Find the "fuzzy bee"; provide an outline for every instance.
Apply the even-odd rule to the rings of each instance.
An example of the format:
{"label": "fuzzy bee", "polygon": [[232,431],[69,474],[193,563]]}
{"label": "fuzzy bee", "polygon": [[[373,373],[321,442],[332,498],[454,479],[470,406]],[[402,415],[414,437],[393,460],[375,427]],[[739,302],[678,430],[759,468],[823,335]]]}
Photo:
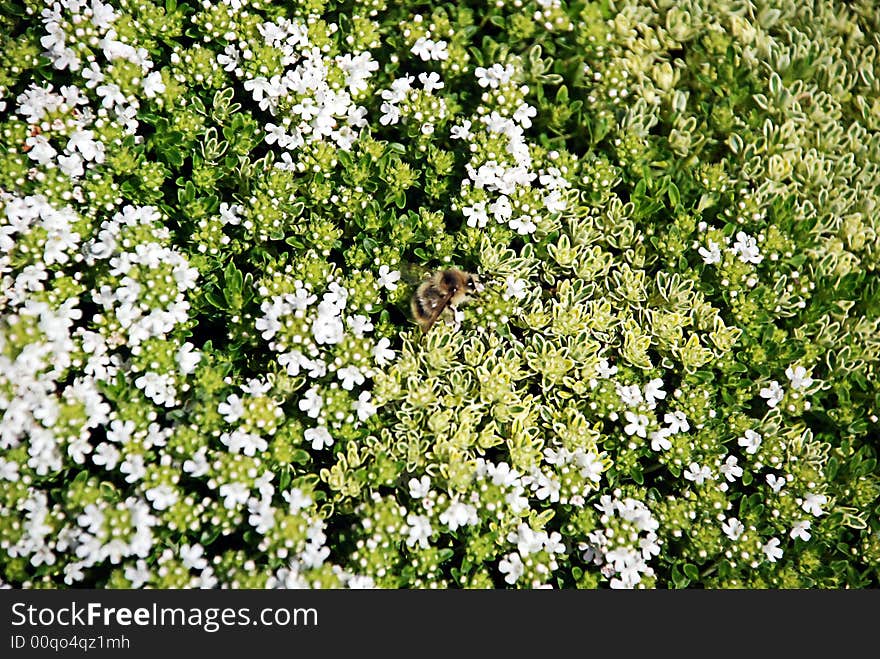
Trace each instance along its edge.
{"label": "fuzzy bee", "polygon": [[450,268],[434,272],[417,287],[411,299],[411,309],[413,317],[425,333],[445,313],[454,312],[456,307],[465,300],[472,293],[477,292],[482,289],[476,275],[454,268]]}

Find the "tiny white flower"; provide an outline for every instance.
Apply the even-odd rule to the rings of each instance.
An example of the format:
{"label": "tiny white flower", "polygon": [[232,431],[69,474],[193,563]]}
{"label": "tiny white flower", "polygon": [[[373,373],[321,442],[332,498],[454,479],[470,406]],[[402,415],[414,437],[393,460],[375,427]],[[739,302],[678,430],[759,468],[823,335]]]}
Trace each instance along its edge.
{"label": "tiny white flower", "polygon": [[669,428],[661,428],[648,434],[648,437],[651,442],[651,449],[658,452],[662,450],[669,450],[672,446],[672,442],[667,438],[672,434]]}
{"label": "tiny white flower", "polygon": [[743,469],[738,464],[737,456],[729,455],[719,470],[728,482],[733,482],[743,474]]}
{"label": "tiny white flower", "polygon": [[762,435],[753,430],[749,429],[745,431],[744,436],[737,439],[738,445],[746,449],[746,452],[751,455],[756,454],[762,444]]}
{"label": "tiny white flower", "polygon": [[204,549],[199,543],[191,545],[186,543],[180,547],[178,553],[184,566],[189,569],[201,570],[205,569],[208,565],[207,559],[203,555]]}
{"label": "tiny white flower", "polygon": [[395,291],[398,287],[397,283],[401,277],[401,273],[396,270],[391,270],[387,264],[380,265],[378,281],[379,285],[390,291]]}
{"label": "tiny white flower", "polygon": [[[608,379],[617,373],[618,369],[616,365],[611,365],[607,358],[601,358],[597,367],[597,373],[601,378]],[[638,392],[639,397],[642,395],[637,386],[634,391]],[[627,405],[636,405],[637,403],[628,403],[624,401]],[[618,393],[620,395],[619,390]]]}
{"label": "tiny white flower", "polygon": [[797,366],[793,368],[790,366],[786,369],[785,374],[789,380],[793,389],[798,390],[802,390],[808,388],[813,382],[812,377],[808,375],[807,370],[802,366]]}
{"label": "tiny white flower", "polygon": [[809,493],[804,499],[801,505],[803,510],[817,517],[823,515],[825,511],[821,507],[828,503],[828,497],[823,494],[817,494]]}
{"label": "tiny white flower", "polygon": [[373,355],[376,361],[377,365],[382,366],[386,365],[392,361],[395,357],[395,352],[389,349],[390,341],[388,338],[382,337],[377,343],[373,349]]}
{"label": "tiny white flower", "polygon": [[450,137],[453,139],[457,139],[468,140],[472,135],[470,130],[472,122],[468,120],[464,120],[461,126],[453,126],[450,130]]}
{"label": "tiny white flower", "polygon": [[731,540],[736,541],[742,536],[745,531],[745,526],[737,518],[733,517],[727,519],[725,523],[721,526],[723,531]]}
{"label": "tiny white flower", "polygon": [[419,81],[423,84],[425,91],[429,93],[437,89],[441,89],[445,86],[436,72],[426,73],[422,72],[418,77]]}
{"label": "tiny white flower", "polygon": [[649,423],[649,420],[647,416],[643,414],[638,414],[627,409],[624,414],[627,423],[624,428],[624,430],[628,436],[636,435],[640,437],[645,438],[647,434],[647,427]]}
{"label": "tiny white flower", "polygon": [[681,432],[686,432],[691,428],[683,411],[672,411],[674,412],[669,412],[664,415],[664,421],[668,426],[669,432],[675,434]]}
{"label": "tiny white flower", "polygon": [[430,545],[430,537],[433,532],[429,518],[423,515],[416,515],[411,513],[407,517],[407,523],[408,527],[406,541],[407,546],[413,547],[417,544],[422,548],[428,548]]}
{"label": "tiny white flower", "polygon": [[526,235],[534,233],[537,229],[537,226],[530,216],[526,215],[523,215],[509,221],[508,225],[520,235]]}
{"label": "tiny white flower", "polygon": [[650,407],[655,407],[657,400],[661,400],[666,398],[666,393],[663,389],[664,384],[662,378],[655,378],[647,383],[644,388],[644,398]]}
{"label": "tiny white flower", "polygon": [[503,297],[506,299],[514,298],[518,300],[525,298],[528,294],[528,284],[525,280],[516,278],[512,276],[508,276],[506,279],[506,289]]}
{"label": "tiny white flower", "polygon": [[780,547],[780,539],[773,537],[767,543],[762,546],[762,551],[770,562],[774,563],[783,556],[783,551]]}
{"label": "tiny white flower", "polygon": [[143,79],[143,85],[144,93],[147,98],[153,98],[157,95],[163,93],[166,89],[161,73],[157,71],[149,74]]}
{"label": "tiny white flower", "polygon": [[[622,403],[628,406],[635,407],[644,400],[640,389],[637,385],[624,386],[617,383],[616,386],[616,391]],[[605,373],[614,374],[610,369],[606,369]],[[601,370],[599,374],[603,377],[610,377],[610,375],[602,375]],[[608,360],[603,360],[606,365]],[[616,367],[611,368],[616,372]],[[602,365],[600,362],[600,368]]]}
{"label": "tiny white flower", "polygon": [[772,380],[769,385],[761,389],[760,394],[762,398],[767,398],[767,407],[776,407],[782,400],[785,395],[785,391],[776,380]]}
{"label": "tiny white flower", "polygon": [[337,370],[336,374],[341,383],[342,388],[348,391],[352,391],[356,385],[360,385],[365,382],[365,378],[360,369],[355,366],[351,365],[338,370]]}
{"label": "tiny white flower", "polygon": [[176,503],[179,497],[178,493],[170,484],[163,484],[146,490],[145,495],[147,499],[151,502],[156,510],[164,510]]}
{"label": "tiny white flower", "polygon": [[715,264],[721,262],[721,253],[719,244],[709,239],[708,243],[708,247],[700,247],[698,251],[705,264]]}
{"label": "tiny white flower", "polygon": [[319,415],[323,406],[323,399],[318,392],[317,386],[313,386],[305,393],[304,398],[300,400],[298,405],[300,410],[306,412],[310,418],[318,418]]}
{"label": "tiny white flower", "polygon": [[365,421],[376,413],[377,409],[377,406],[371,402],[371,393],[368,391],[362,391],[359,395],[358,400],[353,405],[358,417],[361,422]]}
{"label": "tiny white flower", "polygon": [[685,479],[692,481],[697,485],[701,485],[707,480],[714,480],[711,471],[707,466],[703,465],[702,466],[695,462],[691,462],[684,474]]}
{"label": "tiny white flower", "polygon": [[304,437],[307,442],[310,442],[313,450],[320,450],[333,445],[334,440],[325,426],[317,426],[319,427],[307,429],[304,433]]}
{"label": "tiny white flower", "polygon": [[801,520],[795,524],[790,533],[790,538],[799,538],[804,541],[809,541],[811,537],[809,530],[811,526],[811,522],[808,520]]}
{"label": "tiny white flower", "polygon": [[786,479],[772,474],[767,474],[765,478],[766,481],[773,491],[774,493],[778,493],[783,488],[786,483]]}
{"label": "tiny white flower", "polygon": [[506,576],[504,578],[507,584],[511,585],[515,584],[524,572],[524,566],[520,554],[513,552],[500,560],[499,565],[499,571]]}
{"label": "tiny white flower", "polygon": [[431,484],[430,478],[425,474],[421,479],[411,478],[408,484],[410,495],[414,498],[419,499],[424,497],[429,493]]}
{"label": "tiny white flower", "polygon": [[763,258],[758,247],[756,239],[740,230],[736,235],[736,241],[731,248],[731,251],[736,254],[741,262],[746,263],[758,264],[762,262]]}

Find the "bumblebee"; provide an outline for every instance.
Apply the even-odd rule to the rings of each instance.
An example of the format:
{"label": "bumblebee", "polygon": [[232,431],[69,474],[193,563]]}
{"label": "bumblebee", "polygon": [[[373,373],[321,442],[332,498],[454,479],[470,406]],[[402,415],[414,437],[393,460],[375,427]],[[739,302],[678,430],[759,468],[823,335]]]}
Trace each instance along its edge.
{"label": "bumblebee", "polygon": [[477,276],[456,268],[450,268],[434,272],[417,287],[411,299],[411,309],[413,317],[425,333],[429,331],[435,322],[443,315],[452,315],[458,305],[467,299],[470,294],[477,292],[481,289]]}

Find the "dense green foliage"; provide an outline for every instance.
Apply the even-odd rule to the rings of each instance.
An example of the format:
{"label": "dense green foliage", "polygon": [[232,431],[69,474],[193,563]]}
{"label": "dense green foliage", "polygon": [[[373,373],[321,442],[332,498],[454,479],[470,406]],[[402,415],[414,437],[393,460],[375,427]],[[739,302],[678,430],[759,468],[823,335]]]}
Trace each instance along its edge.
{"label": "dense green foliage", "polygon": [[[880,19],[873,2],[678,0],[479,2],[349,2],[28,0],[4,5],[0,47],[0,582],[17,587],[427,587],[860,588],[880,585],[880,481],[877,467],[880,331]],[[424,335],[410,318],[409,299],[422,275],[453,265],[478,274],[482,289]]]}

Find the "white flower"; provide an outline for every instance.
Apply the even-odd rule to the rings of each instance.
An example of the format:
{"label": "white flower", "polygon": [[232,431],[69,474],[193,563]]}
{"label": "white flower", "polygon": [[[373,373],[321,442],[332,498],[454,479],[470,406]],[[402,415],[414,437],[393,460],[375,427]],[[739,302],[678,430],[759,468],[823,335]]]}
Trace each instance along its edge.
{"label": "white flower", "polygon": [[397,282],[401,279],[401,273],[396,270],[391,270],[388,265],[382,264],[379,269],[379,274],[378,281],[379,285],[391,291],[397,290],[398,286]]}
{"label": "white flower", "polygon": [[42,135],[28,136],[24,142],[29,148],[28,153],[28,157],[42,165],[49,166],[57,154],[55,148],[51,145],[46,137]]}
{"label": "white flower", "polygon": [[712,240],[708,240],[708,247],[700,247],[698,251],[705,264],[713,264],[721,262],[721,256],[720,245]]}
{"label": "white flower", "polygon": [[365,378],[360,369],[351,365],[338,370],[336,374],[341,383],[342,388],[348,391],[352,391],[355,386],[363,384],[365,382]]}
{"label": "white flower", "polygon": [[183,471],[194,477],[199,477],[205,475],[209,472],[210,468],[206,455],[207,449],[203,447],[193,454],[191,458],[184,461],[183,466]]}
{"label": "white flower", "polygon": [[185,342],[178,351],[176,355],[176,360],[183,374],[189,374],[193,372],[196,366],[201,359],[201,353],[195,350],[193,344],[189,342]]}
{"label": "white flower", "polygon": [[506,279],[506,289],[503,297],[506,299],[514,298],[520,300],[527,296],[528,283],[525,280],[516,278],[512,276],[508,276]]}
{"label": "white flower", "polygon": [[546,210],[551,213],[563,212],[567,207],[567,203],[561,192],[558,190],[554,190],[543,197],[543,202]]}
{"label": "white flower", "polygon": [[104,161],[104,145],[100,142],[95,140],[93,131],[89,130],[78,130],[72,133],[69,139],[66,147],[68,152],[72,153],[76,150],[80,152],[84,160],[100,163]]}
{"label": "white flower", "polygon": [[759,249],[755,238],[746,234],[745,232],[739,231],[736,235],[736,241],[731,248],[731,251],[738,256],[741,262],[746,263],[759,264],[763,259]]}
{"label": "white flower", "polygon": [[790,538],[799,538],[804,541],[809,541],[811,537],[809,530],[811,526],[811,522],[808,520],[801,520],[795,524],[790,533]]}
{"label": "white flower", "polygon": [[645,438],[647,434],[647,427],[649,423],[649,419],[646,415],[640,414],[627,410],[624,414],[628,423],[623,427],[626,434],[631,436],[635,434],[640,437]]}
{"label": "white flower", "polygon": [[661,428],[648,434],[648,437],[651,443],[650,446],[653,451],[669,450],[672,446],[671,441],[667,438],[672,434],[669,428]]}
{"label": "white flower", "polygon": [[397,106],[388,102],[383,102],[380,106],[380,110],[382,114],[379,119],[380,124],[384,126],[397,124],[400,119],[400,111]]}
{"label": "white flower", "polygon": [[818,517],[824,514],[822,507],[823,505],[827,504],[828,500],[827,496],[823,494],[815,494],[811,493],[806,496],[801,504],[802,509],[806,512]]}
{"label": "white flower", "polygon": [[448,59],[448,44],[442,40],[432,43],[430,54],[430,58],[433,60],[443,61]]}
{"label": "white flower", "polygon": [[[622,403],[628,406],[635,407],[644,400],[640,389],[637,385],[624,386],[616,383],[616,391]],[[600,375],[603,377],[609,377],[616,372],[616,366],[611,369],[604,369],[604,375],[601,371],[602,364],[600,361]],[[606,366],[608,360],[603,360]]]}
{"label": "white flower", "polygon": [[225,483],[219,487],[219,496],[224,499],[224,507],[231,510],[246,504],[250,495],[249,488],[241,482]]}
{"label": "white flower", "polygon": [[743,473],[743,469],[738,466],[738,461],[737,456],[729,455],[719,470],[728,482],[734,482],[737,478],[741,477]]}
{"label": "white flower", "polygon": [[808,374],[806,370],[803,366],[797,366],[793,368],[790,366],[786,369],[785,374],[789,380],[793,389],[798,390],[802,390],[808,388],[813,383],[813,379]]}
{"label": "white flower", "polygon": [[148,98],[153,98],[157,95],[165,92],[166,88],[160,72],[156,71],[149,74],[144,78],[143,83],[144,94]]}
{"label": "white flower", "polygon": [[444,41],[435,41],[422,35],[414,44],[411,49],[412,53],[424,61],[435,60],[446,60],[448,57],[447,43]]}
{"label": "white flower", "polygon": [[197,543],[192,545],[186,544],[181,546],[178,553],[184,566],[189,569],[202,570],[208,567],[208,562],[204,555],[204,548]]}
{"label": "white flower", "polygon": [[333,446],[334,440],[325,426],[317,426],[319,427],[307,429],[304,433],[304,437],[307,442],[310,442],[313,450],[322,450],[323,448]]}
{"label": "white flower", "polygon": [[353,316],[348,318],[348,325],[354,335],[360,338],[375,328],[369,317],[359,314]]}
{"label": "white flower", "polygon": [[408,531],[407,530],[406,544],[411,547],[417,544],[422,548],[428,548],[430,545],[429,539],[433,532],[429,518],[423,515],[409,514],[407,517]]}
{"label": "white flower", "polygon": [[526,103],[521,103],[513,115],[513,119],[525,128],[528,128],[532,126],[531,118],[535,117],[537,113],[536,108]]}
{"label": "white flower", "polygon": [[761,394],[761,398],[767,398],[767,407],[776,407],[785,395],[785,391],[776,380],[772,380],[769,385],[763,388],[759,393]]}
{"label": "white flower", "polygon": [[238,429],[230,433],[223,433],[220,437],[220,441],[229,448],[232,453],[242,453],[248,456],[253,456],[258,452],[264,451],[268,448],[268,444],[266,440],[256,435]]}
{"label": "white flower", "polygon": [[461,126],[453,126],[450,130],[450,137],[453,139],[457,139],[468,140],[472,134],[470,130],[472,122],[464,119]]}
{"label": "white flower", "polygon": [[738,438],[738,445],[746,449],[746,452],[751,455],[756,454],[762,444],[762,436],[754,430],[749,429],[744,432],[744,437]]}
{"label": "white flower", "polygon": [[520,555],[513,551],[499,562],[499,571],[505,575],[505,582],[511,585],[515,584],[522,575],[524,571],[524,567]]}
{"label": "white flower", "polygon": [[93,462],[99,466],[103,466],[108,470],[114,470],[121,456],[120,451],[113,445],[106,442],[102,442],[97,447],[92,457]]}
{"label": "white flower", "polygon": [[418,77],[419,81],[423,84],[425,91],[429,93],[437,89],[441,89],[445,86],[436,72],[427,73],[423,72]]}
{"label": "white flower", "polygon": [[510,81],[515,73],[515,69],[510,64],[503,66],[497,63],[488,68],[480,67],[475,68],[475,76],[479,85],[482,87],[498,88],[500,84],[504,84]]}
{"label": "white flower", "polygon": [[736,541],[742,536],[745,531],[745,526],[737,518],[731,517],[722,525],[722,530],[731,540]]}
{"label": "white flower", "polygon": [[[618,369],[617,365],[611,365],[607,358],[601,358],[597,367],[597,374],[602,378],[606,379],[610,378],[617,373]],[[638,396],[641,401],[641,393],[638,387],[633,387],[634,391]],[[632,403],[624,402],[626,405],[636,405],[639,401]],[[618,395],[623,399],[619,388],[618,390]]]}
{"label": "white flower", "polygon": [[511,219],[508,223],[511,229],[515,230],[520,235],[527,235],[536,232],[537,226],[530,215],[523,215],[515,219]]}
{"label": "white flower", "polygon": [[379,340],[373,349],[373,355],[376,361],[377,365],[382,366],[386,365],[392,361],[395,357],[395,352],[389,349],[390,343],[389,339],[384,337]]}
{"label": "white flower", "polygon": [[786,483],[786,479],[772,474],[767,474],[765,478],[766,481],[773,491],[774,493],[778,493],[783,487]]}
{"label": "white flower", "polygon": [[114,83],[97,85],[96,91],[97,95],[102,97],[102,106],[105,108],[110,109],[118,105],[124,105],[126,101],[125,97],[122,93],[120,87]]}
{"label": "white flower", "polygon": [[664,384],[662,378],[655,378],[647,383],[644,388],[644,397],[649,406],[652,408],[656,406],[656,401],[661,400],[666,398],[666,393],[663,389]]}
{"label": "white flower", "polygon": [[474,228],[484,228],[488,222],[488,215],[486,209],[486,205],[483,200],[472,205],[462,207],[461,212],[467,219],[467,226]]}
{"label": "white flower", "polygon": [[64,174],[71,178],[76,178],[81,177],[84,173],[83,158],[78,154],[74,153],[69,155],[63,155],[58,157],[58,163],[59,167]]}
{"label": "white flower", "polygon": [[176,490],[171,485],[163,484],[146,490],[145,495],[148,500],[152,502],[154,508],[161,511],[166,509],[178,501],[179,496]]}
{"label": "white flower", "polygon": [[695,462],[692,462],[683,474],[686,479],[693,482],[697,485],[701,485],[707,480],[715,480],[708,466],[702,466]]}
{"label": "white flower", "polygon": [[368,391],[362,391],[359,395],[358,400],[353,405],[358,417],[361,422],[365,421],[376,413],[377,409],[377,406],[371,402],[371,393]]}
{"label": "white flower", "polygon": [[310,418],[318,418],[319,415],[323,406],[323,399],[318,392],[317,386],[313,386],[308,390],[298,404],[300,410],[306,412]]}
{"label": "white flower", "polygon": [[681,432],[686,432],[691,428],[683,411],[672,411],[674,412],[669,412],[664,415],[664,421],[668,426],[669,432],[675,434]]}
{"label": "white flower", "polygon": [[449,506],[439,517],[439,521],[446,525],[452,533],[462,526],[477,524],[479,520],[477,516],[477,510],[473,505],[463,503],[457,500],[453,500]]}
{"label": "white flower", "polygon": [[579,472],[582,477],[586,478],[595,483],[600,482],[602,474],[604,470],[604,466],[599,456],[591,452],[584,452],[579,449],[575,454],[575,462],[580,468]]}
{"label": "white flower", "polygon": [[218,406],[218,413],[222,416],[227,423],[233,423],[239,419],[244,413],[244,405],[242,399],[236,394],[230,394],[225,402],[220,403]]}
{"label": "white flower", "polygon": [[309,507],[312,503],[312,499],[299,488],[294,487],[289,490],[282,493],[282,498],[288,503],[289,513],[295,513]]}
{"label": "white flower", "polygon": [[0,480],[15,482],[19,480],[19,463],[12,460],[8,461],[1,457],[0,458]]}
{"label": "white flower", "polygon": [[311,327],[315,342],[318,344],[328,344],[332,345],[341,342],[344,336],[344,325],[341,317],[327,307],[326,308],[323,302],[319,305],[319,314],[314,320]]}
{"label": "white flower", "polygon": [[421,479],[411,478],[408,484],[410,494],[413,498],[418,499],[425,497],[429,493],[431,484],[430,478],[426,475],[422,475]]}
{"label": "white flower", "polygon": [[502,223],[508,221],[512,215],[512,208],[509,199],[506,195],[501,195],[489,206],[489,210],[497,222]]}
{"label": "white flower", "polygon": [[[136,454],[128,457],[119,466],[119,472],[126,474],[125,481],[128,483],[134,483],[140,480],[146,475],[146,468],[143,455]],[[207,473],[207,464],[204,472]]]}
{"label": "white flower", "polygon": [[780,539],[773,537],[767,543],[762,546],[762,550],[770,562],[774,563],[783,556],[783,551],[780,547]]}

